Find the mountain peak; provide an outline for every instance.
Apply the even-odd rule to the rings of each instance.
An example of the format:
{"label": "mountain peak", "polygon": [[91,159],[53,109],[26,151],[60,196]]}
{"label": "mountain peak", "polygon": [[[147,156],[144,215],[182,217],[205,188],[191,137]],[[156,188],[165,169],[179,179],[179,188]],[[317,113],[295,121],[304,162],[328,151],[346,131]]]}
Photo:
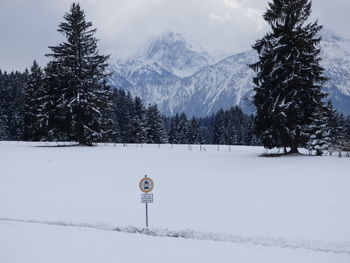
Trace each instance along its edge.
{"label": "mountain peak", "polygon": [[181,34],[170,31],[164,31],[163,33],[159,34],[157,38],[163,41],[168,42],[174,42],[178,41],[183,42],[187,42],[186,40]]}
{"label": "mountain peak", "polygon": [[145,61],[148,63],[156,63],[166,70],[180,77],[186,77],[213,63],[209,54],[200,47],[193,44],[186,40],[181,34],[170,31],[166,31],[157,36],[153,37],[147,41],[143,48],[133,57],[138,60]]}

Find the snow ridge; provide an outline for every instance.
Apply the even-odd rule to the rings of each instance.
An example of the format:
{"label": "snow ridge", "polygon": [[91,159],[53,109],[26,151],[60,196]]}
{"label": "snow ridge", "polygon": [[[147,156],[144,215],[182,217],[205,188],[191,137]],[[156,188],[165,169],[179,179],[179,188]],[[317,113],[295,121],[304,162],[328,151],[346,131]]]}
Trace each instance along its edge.
{"label": "snow ridge", "polygon": [[204,232],[189,230],[179,230],[175,231],[161,228],[144,228],[131,226],[123,227],[114,227],[110,224],[101,222],[95,223],[77,223],[61,221],[45,221],[29,219],[0,218],[0,221],[23,223],[41,224],[46,225],[59,226],[76,227],[87,228],[106,231],[115,231],[125,233],[141,234],[149,236],[160,237],[179,238],[195,240],[202,240],[224,242],[269,247],[276,247],[290,249],[297,249],[310,250],[315,252],[339,254],[345,254],[350,256],[350,243],[332,243],[321,241],[314,241],[303,239],[295,239],[279,238],[254,236],[248,237],[223,233]]}

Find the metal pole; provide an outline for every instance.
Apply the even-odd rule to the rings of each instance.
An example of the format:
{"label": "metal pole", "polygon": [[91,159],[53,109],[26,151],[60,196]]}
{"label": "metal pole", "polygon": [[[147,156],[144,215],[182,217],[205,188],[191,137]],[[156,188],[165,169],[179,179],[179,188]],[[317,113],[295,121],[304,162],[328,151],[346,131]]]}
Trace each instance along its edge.
{"label": "metal pole", "polygon": [[148,228],[148,203],[145,203],[146,213],[146,228]]}

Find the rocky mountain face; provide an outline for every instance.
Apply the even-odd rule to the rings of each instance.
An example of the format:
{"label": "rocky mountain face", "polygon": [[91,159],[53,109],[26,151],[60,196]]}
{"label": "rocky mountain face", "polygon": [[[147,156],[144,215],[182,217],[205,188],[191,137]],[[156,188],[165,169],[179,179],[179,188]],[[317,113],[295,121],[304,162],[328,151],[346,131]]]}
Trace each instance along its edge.
{"label": "rocky mountain face", "polygon": [[[230,56],[215,63],[208,53],[201,48],[187,42],[181,35],[169,32],[163,34],[148,41],[138,53],[126,60],[119,60],[112,64],[110,68],[112,72],[110,82],[112,86],[130,91],[132,95],[141,97],[146,104],[157,103],[163,114],[170,115],[183,111],[190,116],[206,116],[217,111],[221,108],[226,109],[238,104],[246,113],[254,113],[254,107],[251,101],[253,94],[253,86],[252,79],[254,72],[247,66],[258,59],[257,54],[252,50]],[[350,115],[350,40],[343,39],[329,30],[324,30],[322,34],[323,38],[321,46],[323,60],[322,64],[326,71],[325,73],[329,80],[325,86],[337,109]]]}
{"label": "rocky mountain face", "polygon": [[323,41],[321,42],[322,58],[323,58],[322,65],[325,69],[325,74],[328,79],[325,85],[330,97],[334,104],[335,108],[344,113],[350,115],[350,40],[343,39],[335,34],[329,30],[323,30]]}

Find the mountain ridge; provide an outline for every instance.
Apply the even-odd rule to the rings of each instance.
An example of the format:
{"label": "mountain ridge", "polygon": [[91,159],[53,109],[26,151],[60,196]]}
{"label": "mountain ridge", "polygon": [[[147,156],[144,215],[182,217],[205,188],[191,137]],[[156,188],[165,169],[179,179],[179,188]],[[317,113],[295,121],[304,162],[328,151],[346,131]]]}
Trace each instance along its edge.
{"label": "mountain ridge", "polygon": [[[166,32],[148,42],[139,53],[125,60],[118,60],[111,66],[112,76],[109,83],[114,87],[130,91],[133,96],[139,96],[148,104],[157,104],[164,115],[171,115],[184,111],[187,115],[200,117],[207,116],[221,108],[226,109],[236,105],[240,106],[245,113],[254,113],[254,107],[251,99],[254,93],[252,79],[255,73],[247,66],[258,60],[258,54],[252,49],[229,56],[215,63],[208,53],[200,48],[196,48],[178,33]],[[322,65],[325,69],[325,74],[329,79],[325,86],[336,108],[342,112],[350,115],[350,53],[346,48],[347,44],[350,51],[350,41],[339,36],[330,30],[323,30],[321,46],[323,59]]]}

